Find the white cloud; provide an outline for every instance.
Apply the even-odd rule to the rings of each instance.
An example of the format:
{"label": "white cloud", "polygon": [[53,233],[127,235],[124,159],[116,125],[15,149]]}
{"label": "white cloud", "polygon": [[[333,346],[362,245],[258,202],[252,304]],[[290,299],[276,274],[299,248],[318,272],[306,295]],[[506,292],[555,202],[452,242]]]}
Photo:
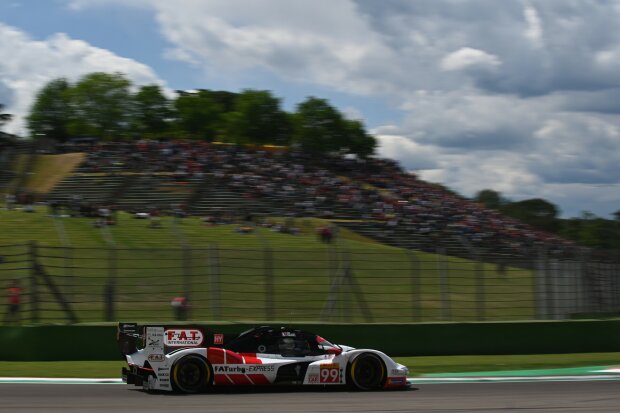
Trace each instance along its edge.
{"label": "white cloud", "polygon": [[441,69],[445,71],[454,71],[466,69],[471,67],[486,68],[495,68],[501,64],[500,59],[494,55],[481,50],[468,47],[464,47],[447,55],[441,60],[440,65]]}
{"label": "white cloud", "polygon": [[[99,71],[124,73],[134,84],[164,83],[151,68],[134,60],[116,55],[110,51],[92,46],[81,40],[72,39],[65,34],[60,33],[42,41],[32,39],[17,29],[0,23],[0,58],[0,98],[8,97],[5,111],[14,115],[14,120],[5,126],[6,132],[26,134],[24,119],[29,111],[37,92],[52,79],[63,77],[73,81],[88,73]],[[8,92],[2,93],[2,83]]]}
{"label": "white cloud", "polygon": [[403,111],[403,123],[376,128],[383,155],[397,158],[409,169],[420,170],[423,177],[441,182],[469,196],[486,187],[500,190],[510,197],[550,197],[566,204],[564,211],[588,209],[604,215],[618,209],[620,195],[611,195],[608,188],[616,188],[620,179],[617,141],[620,81],[620,33],[616,28],[620,15],[620,1],[470,0],[466,1],[406,0],[350,0],[309,2],[301,0],[230,1],[226,0],[71,0],[74,9],[111,4],[153,9],[162,34],[172,44],[165,56],[225,76],[262,71],[295,85],[319,86],[358,95],[378,96]]}
{"label": "white cloud", "polygon": [[424,170],[432,170],[439,167],[435,160],[439,154],[437,148],[433,146],[423,145],[416,142],[403,136],[398,135],[380,134],[376,134],[378,142],[378,152],[380,156],[392,159],[397,159],[401,160],[402,165],[405,170],[413,171]]}
{"label": "white cloud", "polygon": [[536,9],[530,5],[527,5],[524,9],[524,16],[527,26],[527,27],[524,33],[525,37],[530,40],[535,47],[543,47],[543,31],[542,22],[538,13]]}

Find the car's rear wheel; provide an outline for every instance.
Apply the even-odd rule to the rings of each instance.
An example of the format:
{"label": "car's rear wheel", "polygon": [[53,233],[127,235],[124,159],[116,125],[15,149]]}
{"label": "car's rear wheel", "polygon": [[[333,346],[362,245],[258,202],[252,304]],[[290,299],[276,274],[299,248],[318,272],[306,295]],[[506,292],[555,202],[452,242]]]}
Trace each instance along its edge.
{"label": "car's rear wheel", "polygon": [[348,373],[350,381],[354,388],[361,390],[374,390],[382,388],[384,386],[386,378],[386,369],[384,364],[380,357],[371,353],[363,353],[358,356],[349,364]]}
{"label": "car's rear wheel", "polygon": [[205,359],[196,355],[189,355],[182,358],[173,365],[171,377],[171,383],[174,390],[184,393],[199,393],[205,391],[211,384],[213,375],[211,368]]}

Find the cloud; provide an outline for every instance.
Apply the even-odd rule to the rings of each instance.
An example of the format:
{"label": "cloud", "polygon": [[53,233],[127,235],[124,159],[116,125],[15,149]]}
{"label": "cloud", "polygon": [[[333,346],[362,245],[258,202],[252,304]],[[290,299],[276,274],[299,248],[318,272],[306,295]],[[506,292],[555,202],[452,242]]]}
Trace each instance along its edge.
{"label": "cloud", "polygon": [[473,67],[494,69],[501,64],[500,59],[496,56],[474,48],[464,47],[449,54],[442,59],[440,63],[441,69],[445,71],[452,71],[461,70]]}
{"label": "cloud", "polygon": [[530,5],[526,5],[523,12],[527,27],[523,35],[532,42],[533,46],[538,47],[543,47],[543,31],[542,22],[540,17],[536,9]]}
{"label": "cloud", "polygon": [[428,170],[436,169],[440,166],[435,160],[438,154],[437,147],[421,145],[403,136],[384,134],[378,134],[377,131],[372,131],[378,139],[378,152],[380,156],[392,159],[401,159],[401,163],[404,169],[409,171]]}
{"label": "cloud", "polygon": [[[565,211],[588,209],[607,215],[620,205],[620,195],[609,195],[609,188],[618,188],[618,139],[620,105],[617,97],[620,90],[620,0],[501,0],[382,0],[342,0],[330,3],[283,0],[244,1],[150,0],[73,0],[70,4],[76,9],[111,4],[150,8],[155,14],[161,32],[171,45],[165,56],[203,69],[206,75],[235,76],[240,73],[265,72],[300,88],[316,86],[390,103],[403,112],[402,122],[376,128],[383,155],[393,157],[430,180],[437,180],[469,196],[484,188],[498,189],[510,197],[550,197],[551,202],[566,202]],[[609,211],[613,199],[617,207]]]}
{"label": "cloud", "polygon": [[134,60],[116,55],[110,51],[92,46],[81,40],[72,39],[65,34],[59,33],[41,41],[32,39],[20,30],[0,23],[0,36],[3,40],[0,44],[0,95],[1,102],[6,104],[5,111],[14,115],[14,120],[5,126],[5,131],[13,133],[26,134],[25,117],[28,113],[38,91],[51,80],[61,77],[74,81],[85,74],[98,71],[113,72],[123,72],[134,84],[145,84],[156,83],[164,86],[163,81],[147,66]]}

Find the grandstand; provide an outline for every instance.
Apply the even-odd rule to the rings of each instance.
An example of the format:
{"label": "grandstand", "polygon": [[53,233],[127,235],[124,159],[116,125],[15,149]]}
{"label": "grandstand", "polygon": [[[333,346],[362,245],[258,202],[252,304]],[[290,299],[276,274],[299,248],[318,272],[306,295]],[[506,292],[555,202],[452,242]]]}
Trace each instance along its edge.
{"label": "grandstand", "polygon": [[172,211],[201,216],[224,213],[231,215],[314,217],[329,219],[341,226],[392,246],[436,252],[442,250],[451,255],[471,256],[474,249],[488,256],[527,256],[540,247],[555,255],[573,254],[575,246],[570,242],[548,233],[543,233],[451,192],[440,186],[425,182],[403,171],[395,162],[382,159],[359,160],[334,157],[315,158],[293,151],[272,151],[254,147],[245,148],[215,143],[178,141],[168,142],[143,140],[135,142],[69,143],[60,145],[59,152],[84,152],[88,155],[79,166],[46,195],[46,200],[60,204],[78,201],[96,206],[104,205],[131,212]]}

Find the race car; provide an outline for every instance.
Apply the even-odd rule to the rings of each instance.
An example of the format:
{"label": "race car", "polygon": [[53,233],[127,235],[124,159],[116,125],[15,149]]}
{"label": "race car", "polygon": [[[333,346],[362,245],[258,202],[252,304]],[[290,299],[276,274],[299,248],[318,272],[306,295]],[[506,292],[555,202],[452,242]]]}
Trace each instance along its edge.
{"label": "race car", "polygon": [[117,338],[120,349],[128,364],[128,368],[122,368],[122,381],[150,390],[174,391],[181,393],[198,393],[207,391],[214,386],[290,385],[327,386],[349,386],[359,390],[404,389],[408,387],[407,379],[408,369],[380,351],[333,344],[318,335],[295,328],[262,326],[254,328],[234,336],[208,331],[201,327],[187,326],[159,326],[149,325],[138,327],[137,323],[119,323]]}

